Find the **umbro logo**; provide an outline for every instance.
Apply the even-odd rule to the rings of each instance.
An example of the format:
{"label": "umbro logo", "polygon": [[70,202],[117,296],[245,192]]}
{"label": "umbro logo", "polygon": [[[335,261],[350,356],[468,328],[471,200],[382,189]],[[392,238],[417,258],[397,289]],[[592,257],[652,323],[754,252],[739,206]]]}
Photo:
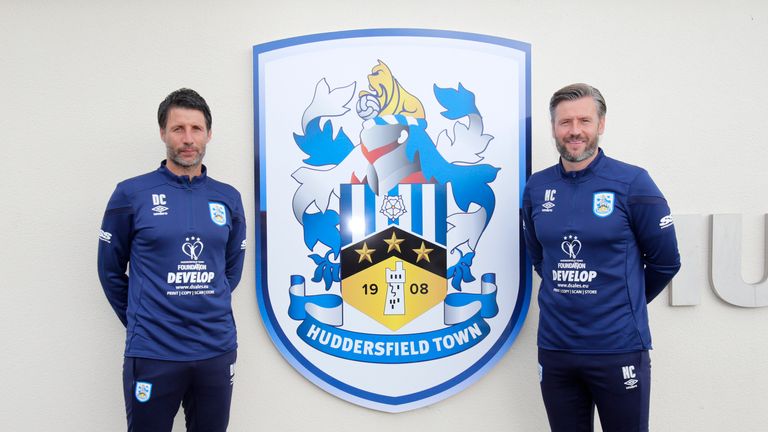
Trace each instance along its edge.
{"label": "umbro logo", "polygon": [[107,243],[111,243],[111,239],[112,235],[111,233],[100,230],[99,236],[99,240]]}
{"label": "umbro logo", "polygon": [[628,366],[622,366],[622,373],[624,381],[625,388],[628,390],[636,388],[639,381],[640,380],[636,379],[635,367],[633,364]]}
{"label": "umbro logo", "polygon": [[542,209],[543,208],[542,212],[552,212],[555,205],[554,203],[555,199],[556,189],[548,189],[545,191],[544,200],[545,201],[542,205]]}
{"label": "umbro logo", "polygon": [[666,228],[673,225],[674,224],[674,220],[671,214],[661,218],[659,223],[659,227],[662,229]]}
{"label": "umbro logo", "polygon": [[169,214],[166,212],[170,209],[166,205],[167,203],[165,194],[152,194],[152,203],[155,207],[152,207],[153,215],[156,216],[163,216]]}

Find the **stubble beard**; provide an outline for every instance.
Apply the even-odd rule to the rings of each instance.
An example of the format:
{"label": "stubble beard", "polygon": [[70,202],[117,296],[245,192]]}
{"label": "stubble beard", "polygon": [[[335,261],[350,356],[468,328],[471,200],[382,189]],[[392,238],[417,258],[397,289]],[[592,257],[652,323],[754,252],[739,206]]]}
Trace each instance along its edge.
{"label": "stubble beard", "polygon": [[183,158],[180,156],[181,151],[175,151],[171,148],[167,146],[167,155],[168,159],[172,160],[175,164],[182,167],[186,169],[193,168],[200,165],[205,155],[205,150],[200,151],[195,158],[190,161]]}
{"label": "stubble beard", "polygon": [[599,136],[595,136],[595,138],[587,143],[585,150],[581,154],[575,155],[571,154],[567,149],[565,145],[561,140],[555,139],[556,143],[556,147],[561,157],[565,160],[569,162],[575,163],[583,161],[590,158],[596,153],[598,146],[599,140]]}

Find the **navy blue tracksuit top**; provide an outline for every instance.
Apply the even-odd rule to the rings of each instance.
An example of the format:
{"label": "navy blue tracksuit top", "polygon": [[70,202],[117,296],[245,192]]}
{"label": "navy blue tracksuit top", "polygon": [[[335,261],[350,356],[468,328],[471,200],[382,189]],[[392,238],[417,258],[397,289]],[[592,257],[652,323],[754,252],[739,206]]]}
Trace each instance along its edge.
{"label": "navy blue tracksuit top", "polygon": [[526,245],[535,270],[542,279],[538,297],[540,312],[538,346],[543,349],[593,354],[640,351],[652,348],[646,304],[659,294],[680,268],[680,261],[673,222],[666,200],[645,170],[607,157],[600,149],[598,156],[583,171],[567,172],[558,164],[531,176],[525,188],[523,200],[523,222]]}
{"label": "navy blue tracksuit top", "polygon": [[163,162],[157,170],[119,183],[110,199],[105,212],[99,237],[98,272],[105,293],[111,305],[127,329],[125,356],[177,361],[189,361],[206,359],[237,349],[236,330],[231,307],[231,295],[240,280],[244,260],[246,224],[240,194],[232,187],[208,177],[205,165],[199,177],[176,176],[168,170]]}

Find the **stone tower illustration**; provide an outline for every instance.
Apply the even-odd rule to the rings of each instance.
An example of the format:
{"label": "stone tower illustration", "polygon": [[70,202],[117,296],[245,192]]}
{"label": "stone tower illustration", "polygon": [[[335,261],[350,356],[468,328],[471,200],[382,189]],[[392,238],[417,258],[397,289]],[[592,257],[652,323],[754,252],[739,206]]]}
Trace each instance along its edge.
{"label": "stone tower illustration", "polygon": [[405,274],[402,261],[396,261],[396,270],[385,268],[387,285],[387,291],[384,315],[405,315],[405,298],[404,294]]}

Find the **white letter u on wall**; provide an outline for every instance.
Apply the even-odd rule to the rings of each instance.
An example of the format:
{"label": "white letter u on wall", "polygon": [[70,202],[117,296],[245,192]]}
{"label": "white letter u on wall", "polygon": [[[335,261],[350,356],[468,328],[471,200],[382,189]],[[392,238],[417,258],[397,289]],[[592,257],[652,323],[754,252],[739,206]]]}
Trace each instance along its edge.
{"label": "white letter u on wall", "polygon": [[[742,219],[741,215],[725,214],[712,215],[711,276],[713,291],[724,301],[737,306],[754,308],[768,306],[768,264],[768,250],[764,250],[763,266],[764,270],[763,276],[758,283],[753,284],[745,283],[741,273],[742,249],[741,241]],[[768,225],[765,232],[768,238]]]}

